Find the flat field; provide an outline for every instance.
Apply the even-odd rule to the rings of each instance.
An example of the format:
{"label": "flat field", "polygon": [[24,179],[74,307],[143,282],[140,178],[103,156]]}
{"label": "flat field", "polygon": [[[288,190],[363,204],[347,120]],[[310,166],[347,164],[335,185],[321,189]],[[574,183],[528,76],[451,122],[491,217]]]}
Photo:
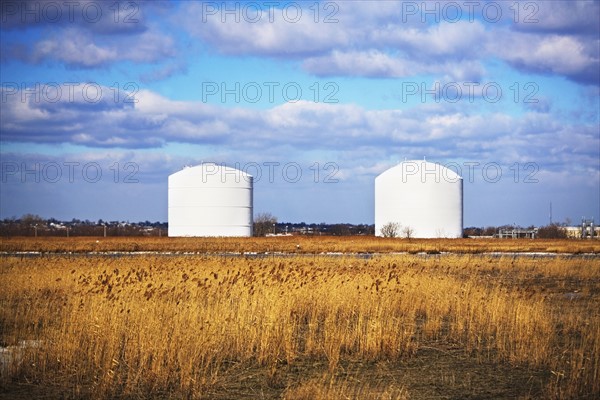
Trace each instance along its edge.
{"label": "flat field", "polygon": [[[2,239],[2,251],[203,251],[207,254],[144,254],[127,255],[85,254],[1,255],[0,262],[0,398],[85,398],[338,399],[599,398],[600,394],[600,260],[597,255],[537,256],[481,254],[493,251],[554,251],[568,247],[570,253],[597,253],[598,244],[572,241],[489,241],[484,245],[470,243],[479,241],[414,241],[349,238],[342,240],[319,238],[298,242],[297,238],[266,239],[204,240],[71,239],[55,240],[39,239]],[[429,254],[383,254],[367,258],[350,255],[333,257],[315,254],[328,251],[384,253],[388,251],[424,252]],[[214,252],[254,252],[268,251],[270,256],[252,257],[208,254]],[[277,256],[276,251],[316,253],[296,256]],[[466,254],[435,254],[451,250],[450,246],[458,246]]]}
{"label": "flat field", "polygon": [[151,237],[28,237],[0,238],[0,252],[30,251],[53,252],[95,252],[118,251],[128,252],[137,251],[214,253],[233,252],[276,252],[316,254],[333,252],[352,253],[383,253],[400,252],[415,253],[424,252],[428,253],[451,252],[477,254],[489,252],[540,252],[563,253],[600,253],[600,240],[527,239],[410,239],[384,238],[369,236],[282,236],[278,237],[234,238],[185,238]]}

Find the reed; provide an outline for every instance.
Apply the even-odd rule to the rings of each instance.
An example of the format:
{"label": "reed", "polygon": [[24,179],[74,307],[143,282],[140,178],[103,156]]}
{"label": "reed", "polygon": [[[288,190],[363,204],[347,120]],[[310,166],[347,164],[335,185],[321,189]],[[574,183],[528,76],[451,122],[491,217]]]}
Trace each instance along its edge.
{"label": "reed", "polygon": [[[269,398],[418,398],[418,387],[400,377],[364,382],[347,374],[351,366],[368,369],[383,362],[400,367],[405,360],[419,359],[429,348],[444,353],[451,347],[478,363],[513,366],[543,377],[537,396],[563,398],[592,398],[600,394],[600,263],[594,258],[530,258],[469,255],[420,256],[407,254],[376,257],[372,259],[313,257],[252,259],[205,256],[177,256],[83,257],[55,256],[27,258],[4,256],[0,265],[0,339],[5,350],[1,383],[8,389],[22,383],[58,390],[66,398],[216,398],[249,397],[257,387]],[[438,383],[443,387],[450,380],[445,378]]]}

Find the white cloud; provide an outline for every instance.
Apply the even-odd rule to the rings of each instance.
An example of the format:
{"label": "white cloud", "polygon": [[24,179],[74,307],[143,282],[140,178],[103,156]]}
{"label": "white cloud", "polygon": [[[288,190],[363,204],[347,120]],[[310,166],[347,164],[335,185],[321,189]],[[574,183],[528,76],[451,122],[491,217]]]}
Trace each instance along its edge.
{"label": "white cloud", "polygon": [[600,3],[594,0],[574,1],[557,0],[535,3],[528,0],[522,0],[518,2],[502,2],[501,4],[505,7],[504,11],[505,15],[513,21],[515,29],[530,32],[553,33],[558,33],[576,35],[597,35],[600,24],[598,17],[600,14]]}
{"label": "white cloud", "polygon": [[238,8],[238,16],[221,12],[221,8],[229,7],[222,3],[216,3],[220,11],[214,15],[206,12],[206,4],[201,2],[190,2],[183,5],[180,16],[184,26],[192,36],[201,38],[225,54],[256,54],[276,56],[299,56],[318,53],[337,45],[350,45],[350,38],[345,31],[338,29],[338,24],[315,23],[313,18],[309,16],[307,7],[298,18],[295,14],[278,9],[271,9],[267,6],[261,7],[261,11],[257,14],[254,10],[244,12],[239,3],[233,5]]}
{"label": "white cloud", "polygon": [[[77,20],[69,24],[57,22],[53,28],[54,34],[33,44],[8,43],[3,54],[29,62],[54,61],[72,68],[102,68],[126,61],[138,63],[159,63],[181,55],[181,39],[202,40],[196,48],[207,49],[230,55],[257,55],[300,62],[304,70],[318,76],[404,77],[426,74],[434,75],[436,79],[460,81],[481,79],[486,73],[484,64],[491,59],[498,58],[506,61],[514,68],[522,71],[563,76],[578,83],[598,85],[600,64],[598,32],[598,2],[590,1],[567,2],[561,1],[501,3],[503,19],[496,24],[478,18],[453,22],[437,14],[438,23],[431,24],[432,16],[406,15],[407,7],[426,8],[425,3],[385,1],[355,1],[349,2],[301,3],[302,15],[296,19],[293,8],[270,7],[262,3],[183,2],[175,6],[141,2],[138,9],[125,9],[126,5],[120,5],[118,13],[104,5],[102,19],[96,23]],[[185,71],[184,63],[167,63],[141,77],[146,82],[160,80]],[[3,29],[28,28],[11,16]],[[133,11],[137,23],[123,23]],[[177,12],[164,19],[164,11],[174,8]],[[206,7],[217,7],[217,13],[207,13]],[[457,2],[465,17],[468,7]],[[236,8],[237,15],[224,12]],[[166,32],[172,28],[176,35]],[[478,16],[482,7],[476,7]],[[261,9],[257,15],[256,4]]]}
{"label": "white cloud", "polygon": [[307,71],[319,76],[330,76],[334,75],[351,76],[382,77],[399,77],[408,76],[414,73],[416,65],[411,68],[411,63],[401,59],[395,58],[385,53],[375,50],[361,52],[357,51],[343,52],[334,50],[330,55],[309,58],[303,62],[303,68]]}
{"label": "white cloud", "polygon": [[173,38],[169,35],[157,30],[148,30],[140,35],[132,42],[125,40],[124,43],[118,45],[119,52],[122,59],[128,59],[137,62],[156,62],[174,57],[177,53],[177,45]]}
{"label": "white cloud", "polygon": [[354,104],[329,104],[304,101],[284,104],[265,110],[211,106],[200,102],[174,101],[147,90],[138,92],[136,106],[109,101],[92,104],[68,99],[54,103],[34,102],[31,95],[22,103],[20,92],[6,97],[3,113],[0,139],[4,143],[70,143],[99,148],[137,148],[160,147],[168,143],[184,143],[206,146],[220,145],[238,154],[264,154],[265,149],[277,154],[287,153],[290,147],[298,154],[318,150],[373,162],[378,158],[407,153],[441,157],[504,160],[530,160],[542,163],[549,161],[564,168],[570,168],[570,164],[597,166],[599,140],[595,123],[566,123],[559,115],[530,112],[518,117],[499,112],[489,113],[458,111],[450,104],[420,105],[408,110],[368,110]]}
{"label": "white cloud", "polygon": [[[500,56],[509,62],[528,69],[567,75],[577,74],[593,66],[598,66],[599,60],[592,54],[588,53],[580,39],[574,37],[553,35],[548,37],[535,36],[519,33],[513,33],[506,36],[505,46],[501,46],[497,51]],[[513,46],[507,46],[510,42]]]}
{"label": "white cloud", "polygon": [[91,36],[72,30],[67,30],[61,36],[43,40],[35,44],[33,51],[32,57],[35,62],[39,62],[48,59],[54,59],[66,64],[87,68],[99,66],[115,61],[117,58],[117,52],[113,49],[98,46],[94,43]]}
{"label": "white cloud", "polygon": [[443,56],[452,59],[461,59],[476,56],[480,51],[481,45],[487,40],[487,33],[483,25],[477,21],[471,22],[461,21],[456,23],[442,22],[436,25],[431,26],[426,29],[422,26],[408,29],[398,25],[391,29],[379,33],[377,37],[387,44],[395,45],[394,47],[408,51],[415,58],[426,59],[432,56]]}
{"label": "white cloud", "polygon": [[[451,22],[443,19],[437,24],[422,23],[419,17],[407,19],[403,13],[405,4],[400,2],[354,2],[337,4],[336,22],[331,24],[315,23],[310,14],[312,9],[305,7],[303,17],[296,24],[287,21],[276,11],[271,22],[265,11],[256,24],[241,20],[237,23],[232,16],[226,16],[223,23],[221,13],[207,16],[202,14],[202,3],[189,3],[182,9],[185,28],[195,37],[199,37],[216,50],[227,54],[254,55],[265,55],[277,58],[300,58],[304,70],[318,76],[404,77],[425,74],[449,76],[455,81],[480,79],[485,72],[483,63],[491,57],[506,60],[515,68],[531,72],[562,75],[577,82],[599,84],[594,71],[600,67],[598,57],[598,24],[587,13],[599,8],[586,2],[568,3],[560,2],[556,7],[549,2],[536,3],[538,23],[528,25],[523,22],[532,8],[525,3],[520,3],[512,8],[502,4],[504,19],[499,23],[483,22],[479,20]],[[562,19],[569,10],[584,19],[585,32],[595,32],[597,35],[580,35],[572,15]],[[522,12],[517,16],[513,15],[517,8]]]}
{"label": "white cloud", "polygon": [[93,35],[87,30],[77,27],[73,27],[56,31],[53,35],[38,41],[32,45],[31,54],[18,56],[25,60],[37,63],[48,61],[61,63],[72,68],[96,68],[105,67],[118,62],[131,61],[138,63],[156,63],[174,57],[177,53],[177,44],[171,36],[155,29],[146,30],[136,35],[109,35],[103,36]]}

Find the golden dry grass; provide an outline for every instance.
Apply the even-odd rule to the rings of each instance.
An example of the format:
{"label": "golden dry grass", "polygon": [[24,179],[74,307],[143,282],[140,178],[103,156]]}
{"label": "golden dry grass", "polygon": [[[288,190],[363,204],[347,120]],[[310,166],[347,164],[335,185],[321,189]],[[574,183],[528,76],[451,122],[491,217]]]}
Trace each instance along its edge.
{"label": "golden dry grass", "polygon": [[229,252],[276,252],[316,254],[330,252],[355,253],[386,253],[399,252],[418,253],[457,252],[461,253],[512,252],[593,253],[600,253],[600,240],[548,239],[412,239],[381,238],[370,236],[350,236],[346,237],[324,236],[293,236],[287,237],[231,238],[179,238],[157,237],[73,237],[69,238],[53,237],[22,237],[0,238],[0,251],[6,252],[25,251],[59,252],[154,251],[214,253]]}
{"label": "golden dry grass", "polygon": [[[68,398],[324,398],[389,398],[398,399],[427,397],[418,381],[428,379],[455,399],[489,390],[500,397],[594,398],[600,394],[600,264],[597,258],[540,258],[451,255],[440,256],[392,255],[370,259],[313,257],[248,259],[204,256],[163,256],[145,255],[125,257],[54,256],[29,258],[3,256],[0,268],[0,341],[14,351],[11,357],[4,356],[1,383],[10,395],[23,383]],[[485,365],[508,375],[514,369],[535,383],[494,391],[474,379]],[[429,363],[444,358],[451,368],[431,379],[409,367],[423,356]],[[504,378],[499,374],[489,378],[499,386]],[[15,346],[28,340],[30,345],[19,348]],[[468,373],[458,376],[462,367]]]}

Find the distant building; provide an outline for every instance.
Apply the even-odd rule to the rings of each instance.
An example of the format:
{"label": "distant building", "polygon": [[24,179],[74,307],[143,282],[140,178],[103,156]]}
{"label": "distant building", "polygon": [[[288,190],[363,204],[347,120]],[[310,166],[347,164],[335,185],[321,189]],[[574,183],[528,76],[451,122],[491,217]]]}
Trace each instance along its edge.
{"label": "distant building", "polygon": [[502,239],[503,238],[527,238],[532,239],[536,238],[538,234],[538,230],[536,229],[509,228],[501,228],[498,232],[497,237]]}
{"label": "distant building", "polygon": [[[569,226],[564,228],[566,231],[567,237],[572,238],[582,238],[582,227],[580,226]],[[596,239],[600,239],[600,227],[596,226],[594,228],[594,233],[593,238]],[[586,237],[591,237],[591,229],[587,227],[587,233]]]}

